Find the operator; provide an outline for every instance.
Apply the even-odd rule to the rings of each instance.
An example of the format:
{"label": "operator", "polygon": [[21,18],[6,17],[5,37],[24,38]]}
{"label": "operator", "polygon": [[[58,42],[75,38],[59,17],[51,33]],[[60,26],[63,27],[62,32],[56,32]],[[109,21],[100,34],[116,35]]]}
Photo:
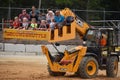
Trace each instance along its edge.
{"label": "operator", "polygon": [[100,45],[102,46],[106,46],[107,42],[107,36],[104,34],[102,34],[102,37],[100,41]]}

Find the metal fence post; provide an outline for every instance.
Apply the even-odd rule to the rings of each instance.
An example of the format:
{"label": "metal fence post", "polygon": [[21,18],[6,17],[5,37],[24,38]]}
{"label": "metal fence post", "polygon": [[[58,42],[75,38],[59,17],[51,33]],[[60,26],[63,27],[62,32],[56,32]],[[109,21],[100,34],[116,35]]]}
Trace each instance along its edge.
{"label": "metal fence post", "polygon": [[[104,15],[103,18],[105,22],[106,19],[105,20],[106,15],[106,12],[104,7],[104,12],[103,10]],[[104,28],[105,27],[105,23],[104,21],[103,24]]]}
{"label": "metal fence post", "polygon": [[4,18],[2,18],[2,34],[3,46],[3,51],[5,51],[5,46],[3,34],[4,30]]}
{"label": "metal fence post", "polygon": [[4,18],[2,18],[2,30],[3,32],[4,24]]}

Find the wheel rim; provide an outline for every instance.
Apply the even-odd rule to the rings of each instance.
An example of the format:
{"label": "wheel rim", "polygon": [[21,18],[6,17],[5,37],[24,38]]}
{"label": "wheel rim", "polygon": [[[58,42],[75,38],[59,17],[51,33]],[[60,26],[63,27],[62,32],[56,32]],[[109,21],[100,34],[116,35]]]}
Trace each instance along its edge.
{"label": "wheel rim", "polygon": [[118,71],[118,61],[115,61],[114,64],[114,74],[116,75]]}
{"label": "wheel rim", "polygon": [[87,74],[92,76],[93,75],[95,74],[97,68],[95,62],[93,61],[89,61],[87,64],[86,68]]}

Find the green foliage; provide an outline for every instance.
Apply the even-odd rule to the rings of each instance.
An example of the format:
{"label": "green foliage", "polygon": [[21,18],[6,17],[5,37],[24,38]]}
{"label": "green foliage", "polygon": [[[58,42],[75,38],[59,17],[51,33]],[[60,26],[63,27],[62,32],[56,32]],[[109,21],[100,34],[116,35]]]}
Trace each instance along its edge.
{"label": "green foliage", "polygon": [[56,2],[59,6],[59,4],[64,4],[71,5],[73,1],[74,0],[56,0]]}
{"label": "green foliage", "polygon": [[88,7],[87,8],[91,10],[91,9],[94,10],[101,10],[102,6],[101,5],[101,1],[99,0],[88,0],[87,5]]}
{"label": "green foliage", "polygon": [[101,2],[101,6],[103,6],[106,10],[110,10],[114,11],[117,10],[115,11],[120,11],[120,0],[102,0]]}
{"label": "green foliage", "polygon": [[55,0],[55,2],[58,6],[59,4],[59,8],[63,8],[67,7],[71,8],[72,4],[73,6],[73,1],[75,0]]}
{"label": "green foliage", "polygon": [[[62,9],[66,7],[73,9],[86,10],[109,10],[116,11],[120,11],[120,0],[41,0],[42,4],[41,2],[41,7],[47,9],[47,8],[58,9]],[[32,5],[35,5],[38,9],[39,1],[40,0],[0,0],[1,5],[0,6],[1,7],[9,7],[7,6],[16,7],[27,8],[31,8]],[[105,13],[88,12],[82,11],[84,12],[76,12],[77,14],[78,15],[84,19],[90,20],[93,19],[103,19],[103,14]],[[113,13],[106,13],[106,19],[110,19],[109,18],[113,19],[114,16],[115,20],[117,16],[120,16],[118,13],[117,15]],[[7,16],[8,14],[8,12],[4,11],[2,11],[0,12],[4,12],[4,16]],[[20,11],[17,13],[18,14]],[[3,16],[1,13],[0,14]]]}
{"label": "green foliage", "polygon": [[56,3],[55,4],[55,0],[43,0],[45,1],[42,0],[42,8],[51,8],[56,9],[54,8],[58,7]]}
{"label": "green foliage", "polygon": [[[97,9],[102,10],[104,8],[107,10],[116,10],[120,11],[120,0],[41,0],[42,4],[42,7],[47,8],[52,7],[50,6],[59,8],[64,7],[69,7],[73,9],[92,9],[99,10]],[[38,6],[39,0],[0,0],[1,5],[0,6],[1,7],[8,7],[10,2],[11,6],[16,7],[29,7],[33,5],[34,5]]]}

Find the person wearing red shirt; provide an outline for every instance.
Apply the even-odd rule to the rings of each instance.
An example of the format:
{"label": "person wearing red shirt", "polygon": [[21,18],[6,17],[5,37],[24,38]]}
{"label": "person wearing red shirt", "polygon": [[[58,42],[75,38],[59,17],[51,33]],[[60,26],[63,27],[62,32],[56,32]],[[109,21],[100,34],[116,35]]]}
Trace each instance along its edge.
{"label": "person wearing red shirt", "polygon": [[30,17],[29,15],[26,11],[26,9],[23,9],[21,14],[19,14],[19,17],[20,21],[23,21],[23,18],[26,17],[29,21]]}
{"label": "person wearing red shirt", "polygon": [[13,27],[14,29],[18,29],[20,26],[19,18],[17,17],[15,17],[13,23]]}

